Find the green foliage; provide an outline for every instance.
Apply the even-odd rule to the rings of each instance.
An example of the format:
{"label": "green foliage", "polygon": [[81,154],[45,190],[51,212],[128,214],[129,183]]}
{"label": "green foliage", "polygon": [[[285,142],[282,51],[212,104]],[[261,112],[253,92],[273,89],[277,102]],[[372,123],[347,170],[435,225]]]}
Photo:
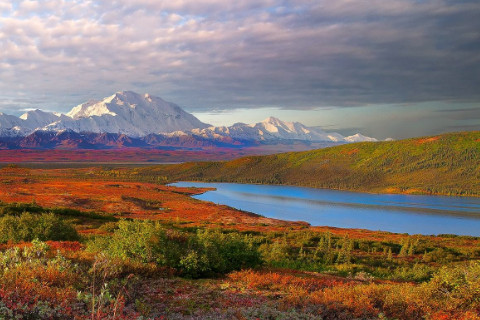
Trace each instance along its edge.
{"label": "green foliage", "polygon": [[116,221],[117,219],[110,215],[102,214],[91,212],[86,212],[69,208],[44,208],[40,206],[35,203],[2,203],[0,200],[0,217],[5,215],[9,215],[18,216],[25,212],[33,213],[37,214],[44,213],[53,213],[60,216],[79,217],[109,221]]}
{"label": "green foliage", "polygon": [[403,280],[421,282],[429,280],[434,272],[435,268],[427,265],[421,264],[415,264],[412,266],[407,266],[401,267],[394,269],[392,273],[387,276],[388,278],[395,279],[399,279]]}
{"label": "green foliage", "polygon": [[122,221],[118,222],[118,228],[113,230],[113,236],[97,238],[89,244],[90,250],[96,251],[100,250],[111,256],[147,263],[153,262],[159,265],[178,269],[183,276],[195,278],[225,273],[243,268],[253,268],[261,263],[260,255],[250,236],[243,236],[237,233],[230,233],[226,234],[219,231],[200,230],[193,234],[172,230],[167,230],[159,223],[148,221]]}
{"label": "green foliage", "polygon": [[45,212],[42,207],[34,203],[1,203],[0,201],[0,216],[9,215],[13,215],[17,216],[22,214],[24,212],[36,213],[40,213]]}
{"label": "green foliage", "polygon": [[426,262],[431,262],[446,263],[454,261],[456,261],[460,255],[460,253],[455,250],[451,248],[437,248],[432,251],[424,254],[422,259]]}
{"label": "green foliage", "polygon": [[17,242],[22,241],[30,241],[37,239],[44,241],[49,240],[78,240],[79,236],[74,227],[69,223],[52,213],[45,213],[36,215],[26,212],[18,216],[8,216],[0,217],[0,243],[5,243],[9,241]]}
{"label": "green foliage", "polygon": [[465,248],[460,243],[470,240],[462,237],[457,237],[457,244],[451,243],[447,246],[440,245],[438,239],[423,235],[404,236],[399,239],[385,237],[381,242],[335,235],[329,232],[313,232],[308,231],[291,231],[284,233],[271,232],[263,235],[257,235],[256,241],[261,244],[259,250],[267,266],[278,268],[284,268],[308,271],[330,271],[340,275],[353,275],[359,273],[367,273],[382,279],[422,282],[428,281],[438,268],[438,264],[447,265],[455,262],[476,259],[480,259],[480,252],[475,247]]}
{"label": "green foliage", "polygon": [[33,240],[31,246],[28,246],[21,249],[17,247],[12,248],[0,253],[0,274],[3,276],[12,272],[12,270],[16,268],[20,269],[26,266],[32,268],[42,266],[46,267],[53,266],[60,270],[65,270],[73,267],[72,263],[61,255],[57,255],[53,258],[48,255],[49,247],[47,243],[37,240]]}
{"label": "green foliage", "polygon": [[117,222],[107,222],[103,224],[99,227],[99,230],[106,232],[111,233],[116,229],[118,228],[118,226]]}
{"label": "green foliage", "polygon": [[255,245],[252,237],[247,235],[243,236],[237,233],[223,233],[218,230],[214,231],[208,230],[199,230],[196,235],[199,247],[205,252],[211,261],[212,271],[222,273],[226,273],[234,270],[238,270],[244,268],[251,268],[261,264],[261,259],[260,254]]}
{"label": "green foliage", "polygon": [[303,152],[294,152],[264,156],[251,156],[226,162],[204,162],[167,165],[139,169],[125,174],[132,178],[144,179],[162,176],[167,177],[167,182],[178,181],[195,181],[283,184],[320,188],[384,192],[401,192],[454,195],[480,195],[480,132],[468,132],[446,134],[434,137],[420,138],[389,142],[357,143]]}
{"label": "green foliage", "polygon": [[97,238],[95,245],[101,248],[107,249],[110,255],[124,259],[131,259],[143,262],[151,262],[164,263],[164,258],[162,252],[166,238],[165,232],[159,224],[150,223],[139,221],[122,221],[118,223],[118,228],[114,230],[113,239],[105,238]]}
{"label": "green foliage", "polygon": [[480,261],[475,261],[469,263],[458,265],[454,268],[450,267],[442,267],[433,277],[430,282],[425,284],[424,286],[431,297],[433,298],[445,300],[452,305],[449,307],[456,308],[468,308],[472,306],[477,306],[480,302]]}

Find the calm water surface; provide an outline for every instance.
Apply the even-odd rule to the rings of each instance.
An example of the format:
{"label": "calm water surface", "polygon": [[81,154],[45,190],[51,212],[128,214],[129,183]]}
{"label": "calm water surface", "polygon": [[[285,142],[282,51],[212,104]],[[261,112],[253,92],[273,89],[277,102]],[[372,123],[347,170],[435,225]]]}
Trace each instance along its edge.
{"label": "calm water surface", "polygon": [[346,228],[358,228],[415,234],[451,234],[480,236],[480,198],[406,195],[380,194],[374,194],[285,186],[253,185],[245,184],[219,183],[180,182],[172,185],[184,187],[212,187],[217,189],[194,197],[194,198],[230,206],[239,209],[256,213],[267,217],[295,221],[305,221],[314,226],[330,226]]}

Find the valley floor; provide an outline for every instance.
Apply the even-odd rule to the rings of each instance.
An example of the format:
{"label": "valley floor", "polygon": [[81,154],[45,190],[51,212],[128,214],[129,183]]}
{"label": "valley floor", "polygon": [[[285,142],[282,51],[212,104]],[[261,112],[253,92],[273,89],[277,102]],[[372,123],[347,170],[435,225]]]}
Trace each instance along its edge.
{"label": "valley floor", "polygon": [[189,196],[205,190],[164,186],[161,176],[157,182],[128,179],[113,169],[107,172],[102,168],[36,169],[8,166],[0,170],[0,319],[335,319],[480,319],[480,238],[448,235],[435,237],[326,227],[310,227],[307,223],[275,220],[227,207],[195,200]]}

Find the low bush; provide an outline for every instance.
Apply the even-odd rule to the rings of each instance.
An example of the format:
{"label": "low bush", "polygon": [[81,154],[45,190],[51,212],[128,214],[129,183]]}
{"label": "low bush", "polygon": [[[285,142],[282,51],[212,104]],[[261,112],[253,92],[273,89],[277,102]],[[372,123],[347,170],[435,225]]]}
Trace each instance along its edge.
{"label": "low bush", "polygon": [[26,212],[38,214],[45,213],[53,213],[60,216],[78,217],[82,217],[92,219],[102,220],[109,221],[115,221],[117,220],[113,215],[101,213],[80,211],[75,209],[69,208],[56,207],[50,208],[45,208],[35,203],[4,203],[0,201],[0,217],[8,215],[19,216]]}
{"label": "low bush", "polygon": [[159,223],[147,221],[121,221],[113,232],[112,237],[98,237],[93,241],[89,243],[88,248],[93,251],[102,251],[108,255],[115,257],[148,263],[153,262],[161,266],[175,268],[185,277],[196,278],[221,274],[244,268],[253,268],[261,263],[261,256],[252,240],[251,236],[244,236],[237,233],[224,234],[219,231],[200,230],[193,234],[172,230],[166,230]]}
{"label": "low bush", "polygon": [[475,309],[475,311],[480,312],[480,261],[472,261],[472,262],[460,264],[454,267],[442,267],[424,287],[426,290],[426,294],[430,299],[439,301],[445,304],[443,307],[444,310],[453,309]]}
{"label": "low bush", "polygon": [[13,216],[7,215],[0,218],[0,243],[5,243],[9,241],[17,242],[22,241],[31,241],[35,239],[44,241],[49,240],[55,240],[59,241],[64,240],[78,240],[79,236],[74,227],[69,223],[52,213],[34,214],[26,212],[18,216]]}
{"label": "low bush", "polygon": [[[125,307],[126,296],[122,294],[122,289],[116,289],[113,282],[106,282],[106,276],[111,269],[115,268],[110,261],[95,261],[93,269],[98,269],[92,273],[89,269],[90,265],[83,265],[75,263],[63,255],[58,250],[56,254],[46,242],[35,240],[30,244],[19,247],[14,247],[0,253],[0,319],[47,319],[51,320],[76,319],[80,320],[99,319],[114,319],[118,320],[135,319],[141,319],[137,313]],[[108,265],[109,271],[98,268],[100,264]],[[122,282],[127,281],[121,278],[115,280]],[[123,289],[126,284],[119,284]]]}

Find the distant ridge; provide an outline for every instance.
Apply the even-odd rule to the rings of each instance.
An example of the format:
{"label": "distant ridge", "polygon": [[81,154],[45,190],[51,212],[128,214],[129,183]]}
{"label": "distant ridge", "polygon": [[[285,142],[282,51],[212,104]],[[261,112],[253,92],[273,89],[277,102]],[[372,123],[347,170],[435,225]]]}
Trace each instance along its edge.
{"label": "distant ridge", "polygon": [[250,156],[226,162],[203,162],[145,168],[140,174],[147,175],[160,175],[168,177],[169,181],[194,181],[227,182],[293,185],[320,188],[390,193],[434,194],[464,196],[480,196],[480,131],[448,134],[396,141],[354,143],[316,150],[286,153],[263,156]]}
{"label": "distant ridge", "polygon": [[[0,113],[0,148],[55,148],[67,145],[72,147],[76,145],[80,148],[95,148],[105,146],[101,139],[91,134],[113,134],[128,137],[132,142],[128,143],[125,137],[120,141],[110,141],[106,144],[108,147],[132,145],[139,146],[152,146],[147,142],[160,139],[148,139],[148,135],[161,135],[163,141],[171,141],[175,147],[175,141],[197,140],[205,145],[228,144],[237,146],[258,143],[274,144],[293,141],[316,142],[335,144],[365,141],[376,141],[376,139],[359,134],[347,137],[335,132],[328,133],[318,128],[310,128],[298,122],[286,122],[274,117],[270,117],[261,122],[253,124],[237,123],[229,127],[214,127],[204,123],[175,104],[148,94],[140,94],[130,91],[122,91],[100,100],[90,100],[73,108],[66,114],[47,112],[38,109],[29,111],[19,117]],[[119,140],[114,136],[109,136],[109,140]],[[74,137],[73,133],[82,134]],[[135,143],[139,139],[145,141]],[[49,136],[52,140],[47,142]]]}
{"label": "distant ridge", "polygon": [[189,133],[208,138],[226,137],[227,136],[234,139],[263,141],[282,140],[322,141],[337,142],[341,143],[350,142],[347,138],[337,133],[328,133],[318,128],[309,128],[298,122],[286,122],[274,117],[269,117],[261,122],[252,124],[237,123],[229,127],[211,127],[200,129],[194,129]]}

